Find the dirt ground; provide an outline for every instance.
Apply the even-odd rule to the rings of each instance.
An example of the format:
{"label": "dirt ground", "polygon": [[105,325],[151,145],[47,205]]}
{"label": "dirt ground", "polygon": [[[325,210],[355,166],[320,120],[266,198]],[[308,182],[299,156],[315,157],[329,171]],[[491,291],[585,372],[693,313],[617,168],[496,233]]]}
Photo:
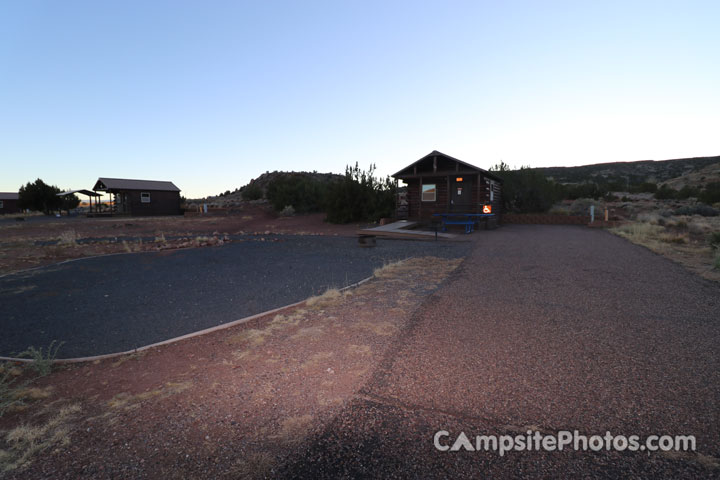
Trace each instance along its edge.
{"label": "dirt ground", "polygon": [[233,478],[270,476],[290,451],[309,435],[322,430],[349,398],[366,381],[392,339],[418,306],[461,261],[426,257],[388,266],[377,272],[375,280],[345,292],[332,291],[310,299],[304,305],[242,325],[134,355],[85,364],[65,365],[49,376],[36,380],[25,391],[26,405],[0,418],[0,463],[6,478]]}
{"label": "dirt ground", "polygon": [[232,214],[178,217],[119,217],[105,218],[65,217],[58,219],[51,217],[30,217],[25,221],[15,221],[13,216],[0,221],[0,275],[75,258],[112,253],[142,251],[217,245],[230,241],[233,235],[251,234],[266,235],[271,233],[313,235],[354,235],[363,225],[335,225],[324,222],[324,214],[297,215],[289,217],[279,216],[266,206],[249,204],[235,209]]}

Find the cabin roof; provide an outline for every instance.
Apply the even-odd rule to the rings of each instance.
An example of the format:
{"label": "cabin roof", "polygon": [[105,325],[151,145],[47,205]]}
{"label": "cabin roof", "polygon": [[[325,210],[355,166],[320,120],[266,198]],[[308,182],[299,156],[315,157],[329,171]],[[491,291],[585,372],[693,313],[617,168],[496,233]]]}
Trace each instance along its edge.
{"label": "cabin roof", "polygon": [[71,190],[63,192],[57,193],[57,196],[64,196],[71,195],[76,193],[80,193],[89,196],[98,197],[102,196],[102,195],[92,191],[84,189],[79,189],[77,190]]}
{"label": "cabin roof", "polygon": [[15,192],[0,192],[0,200],[19,200],[19,193]]}
{"label": "cabin roof", "polygon": [[392,175],[392,177],[401,179],[404,177],[412,175],[412,168],[420,163],[428,160],[433,157],[443,157],[452,161],[456,162],[467,169],[481,173],[485,176],[501,183],[504,181],[501,178],[488,171],[443,153],[436,150],[433,150],[432,152],[414,162]]}
{"label": "cabin roof", "polygon": [[103,191],[118,190],[140,190],[163,191],[173,191],[180,192],[179,188],[169,181],[140,180],[130,179],[123,179],[100,177],[93,188],[93,190]]}

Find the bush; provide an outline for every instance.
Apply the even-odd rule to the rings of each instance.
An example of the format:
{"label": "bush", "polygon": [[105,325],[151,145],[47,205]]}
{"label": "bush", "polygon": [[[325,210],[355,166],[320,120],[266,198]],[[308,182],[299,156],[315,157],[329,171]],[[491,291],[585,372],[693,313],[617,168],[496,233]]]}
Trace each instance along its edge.
{"label": "bush", "polygon": [[2,417],[6,411],[12,407],[23,405],[23,401],[17,394],[18,387],[14,385],[15,381],[15,377],[11,374],[9,369],[4,366],[1,372],[0,370],[0,417]]}
{"label": "bush", "polygon": [[587,182],[587,183],[564,185],[562,187],[562,197],[567,199],[574,200],[580,198],[590,198],[597,199],[603,197],[608,193],[608,189],[592,182]]}
{"label": "bush", "polygon": [[289,206],[284,207],[281,213],[284,216],[292,216],[295,214],[295,210],[292,205],[287,205]]}
{"label": "bush", "polygon": [[629,193],[655,193],[657,190],[657,184],[650,182],[645,182],[639,184],[633,185],[629,187]]}
{"label": "bush", "polygon": [[581,198],[574,200],[570,207],[570,213],[573,215],[579,215],[590,216],[590,206],[595,206],[595,217],[599,219],[602,214],[603,208],[603,204],[596,200],[589,198]]}
{"label": "bush", "polygon": [[698,188],[685,185],[687,186],[683,186],[677,194],[677,199],[687,199],[691,197],[696,197],[700,194],[700,190]]}
{"label": "bush", "polygon": [[535,213],[546,212],[559,200],[563,197],[564,187],[547,178],[538,170],[525,167],[512,171],[506,163],[502,162],[490,169],[495,174],[503,180],[503,192],[502,197],[504,210],[508,212],[525,213]]}
{"label": "bush", "polygon": [[720,211],[717,210],[707,205],[701,204],[700,203],[695,205],[682,207],[675,210],[674,215],[699,215],[707,217],[712,217],[720,215]]}
{"label": "bush", "polygon": [[672,188],[666,185],[662,185],[655,193],[654,197],[661,200],[668,199],[674,199],[678,198],[678,194],[679,192]]}
{"label": "bush", "polygon": [[289,174],[278,177],[269,184],[267,188],[267,197],[275,210],[282,211],[287,205],[292,205],[297,213],[305,213],[322,211],[325,203],[325,198],[327,187],[324,183],[313,179],[301,174],[289,173]]}
{"label": "bush", "polygon": [[720,250],[720,232],[714,232],[709,235],[708,241],[711,247],[715,250]]}
{"label": "bush", "polygon": [[257,200],[261,199],[263,197],[263,193],[262,189],[258,184],[251,183],[242,188],[241,193],[243,199],[248,201]]}
{"label": "bush", "polygon": [[707,184],[703,191],[698,194],[698,199],[702,202],[708,204],[712,204],[720,202],[720,182],[714,182]]}
{"label": "bush", "polygon": [[47,352],[43,354],[43,348],[28,347],[28,349],[17,356],[20,358],[27,357],[33,360],[30,366],[41,376],[46,376],[52,371],[53,363],[57,355],[58,351],[64,342],[57,343],[54,339],[49,346]]}
{"label": "bush", "polygon": [[390,177],[383,179],[375,178],[375,166],[371,165],[368,171],[361,170],[356,162],[355,168],[347,167],[344,178],[330,185],[327,192],[326,205],[327,221],[334,223],[347,223],[359,221],[376,221],[381,218],[394,216],[396,188],[394,183]]}

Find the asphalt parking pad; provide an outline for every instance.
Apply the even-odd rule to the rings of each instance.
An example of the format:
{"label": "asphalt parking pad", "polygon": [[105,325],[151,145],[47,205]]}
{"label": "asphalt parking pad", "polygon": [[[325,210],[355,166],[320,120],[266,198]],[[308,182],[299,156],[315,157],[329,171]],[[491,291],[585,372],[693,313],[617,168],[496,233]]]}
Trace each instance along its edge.
{"label": "asphalt parking pad", "polygon": [[59,353],[60,358],[95,355],[124,351],[183,335],[299,301],[333,287],[343,287],[372,275],[373,270],[385,263],[414,256],[462,256],[469,251],[470,244],[457,242],[423,242],[404,240],[379,240],[375,248],[359,248],[355,238],[311,236],[267,236],[262,238],[252,237],[220,247],[216,247],[97,257],[37,269],[0,278],[0,355],[9,356],[25,350],[28,346],[47,347],[53,340],[65,342]]}

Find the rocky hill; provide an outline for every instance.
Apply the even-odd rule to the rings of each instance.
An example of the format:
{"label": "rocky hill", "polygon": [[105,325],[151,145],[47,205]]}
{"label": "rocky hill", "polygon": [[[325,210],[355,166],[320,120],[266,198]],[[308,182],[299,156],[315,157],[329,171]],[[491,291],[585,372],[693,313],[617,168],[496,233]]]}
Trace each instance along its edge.
{"label": "rocky hill", "polygon": [[210,205],[219,207],[234,206],[239,204],[246,200],[243,194],[249,190],[254,190],[254,194],[249,196],[253,201],[262,202],[266,199],[267,186],[280,177],[295,176],[299,176],[322,182],[332,182],[343,178],[343,175],[329,173],[307,172],[288,172],[274,171],[265,173],[255,179],[252,179],[248,184],[233,191],[229,191],[202,199],[191,200],[190,203],[207,203]]}
{"label": "rocky hill", "polygon": [[538,168],[542,173],[560,183],[577,183],[590,182],[605,183],[611,181],[621,180],[631,184],[637,184],[645,182],[660,183],[673,181],[676,185],[685,182],[685,180],[674,180],[683,178],[692,177],[698,186],[714,181],[720,180],[720,156],[700,157],[653,161],[619,162],[588,165],[573,167],[556,167]]}

